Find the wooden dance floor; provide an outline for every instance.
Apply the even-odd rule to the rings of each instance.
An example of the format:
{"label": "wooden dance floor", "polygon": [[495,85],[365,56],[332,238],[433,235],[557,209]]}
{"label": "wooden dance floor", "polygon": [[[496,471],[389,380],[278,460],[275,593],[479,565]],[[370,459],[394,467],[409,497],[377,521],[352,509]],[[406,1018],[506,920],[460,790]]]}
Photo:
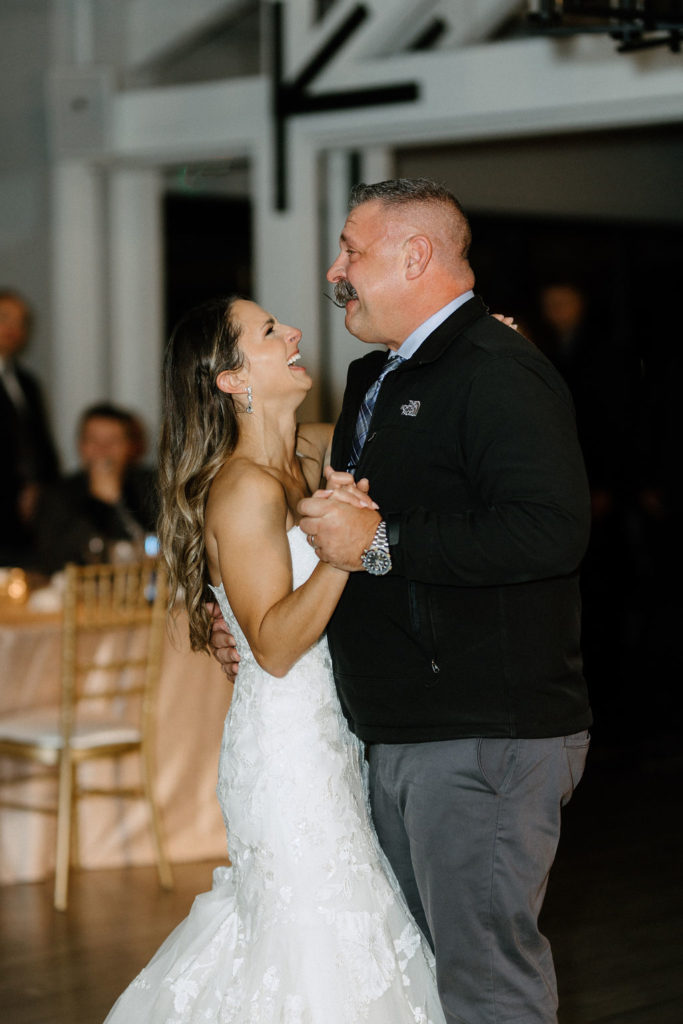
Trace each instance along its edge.
{"label": "wooden dance floor", "polygon": [[[681,794],[683,782],[683,758],[659,751],[633,758],[593,749],[587,774],[565,813],[565,828],[544,911],[543,927],[553,943],[560,987],[560,1024],[681,1024],[683,1017],[683,878]],[[4,1024],[101,1024],[115,998],[189,908],[195,894],[210,887],[212,864],[175,864],[176,891],[168,894],[158,889],[154,867],[78,871],[73,877],[68,913],[53,911],[51,882],[0,887],[0,1016]]]}

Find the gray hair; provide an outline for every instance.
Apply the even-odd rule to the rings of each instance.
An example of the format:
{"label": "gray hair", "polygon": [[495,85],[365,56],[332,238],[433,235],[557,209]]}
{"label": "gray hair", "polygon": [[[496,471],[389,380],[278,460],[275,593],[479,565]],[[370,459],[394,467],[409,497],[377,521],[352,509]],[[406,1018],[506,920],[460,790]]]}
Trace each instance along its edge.
{"label": "gray hair", "polygon": [[398,206],[416,203],[438,204],[450,210],[459,223],[463,239],[462,257],[467,258],[471,241],[471,232],[467,217],[459,201],[445,185],[428,178],[400,178],[371,183],[359,183],[352,188],[349,201],[349,211],[365,203],[376,200],[387,206]]}

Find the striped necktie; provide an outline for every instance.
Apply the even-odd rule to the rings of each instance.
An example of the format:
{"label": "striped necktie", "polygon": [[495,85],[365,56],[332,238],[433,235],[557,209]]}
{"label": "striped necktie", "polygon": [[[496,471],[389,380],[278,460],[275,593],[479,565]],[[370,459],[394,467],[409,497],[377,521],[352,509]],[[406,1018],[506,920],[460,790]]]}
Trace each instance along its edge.
{"label": "striped necktie", "polygon": [[359,410],[347,471],[352,472],[359,460],[362,449],[366,439],[375,404],[384,378],[405,359],[397,353],[391,353],[387,361],[383,366],[378,377],[365,394]]}

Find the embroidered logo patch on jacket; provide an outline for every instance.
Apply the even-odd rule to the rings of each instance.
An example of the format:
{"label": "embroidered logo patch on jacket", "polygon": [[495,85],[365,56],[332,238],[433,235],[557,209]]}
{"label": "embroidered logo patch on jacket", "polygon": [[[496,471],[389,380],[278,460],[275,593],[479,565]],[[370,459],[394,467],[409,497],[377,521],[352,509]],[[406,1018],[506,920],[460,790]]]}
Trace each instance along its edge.
{"label": "embroidered logo patch on jacket", "polygon": [[401,414],[405,416],[416,417],[421,404],[419,400],[412,400],[401,406]]}

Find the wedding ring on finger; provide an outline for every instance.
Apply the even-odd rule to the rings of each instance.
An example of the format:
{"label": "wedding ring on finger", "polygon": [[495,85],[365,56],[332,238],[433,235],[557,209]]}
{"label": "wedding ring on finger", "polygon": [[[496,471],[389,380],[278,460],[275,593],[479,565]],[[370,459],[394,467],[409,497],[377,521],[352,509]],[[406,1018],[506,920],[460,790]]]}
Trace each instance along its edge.
{"label": "wedding ring on finger", "polygon": [[314,535],[307,534],[307,539],[310,545],[313,546],[315,545],[315,539]]}

